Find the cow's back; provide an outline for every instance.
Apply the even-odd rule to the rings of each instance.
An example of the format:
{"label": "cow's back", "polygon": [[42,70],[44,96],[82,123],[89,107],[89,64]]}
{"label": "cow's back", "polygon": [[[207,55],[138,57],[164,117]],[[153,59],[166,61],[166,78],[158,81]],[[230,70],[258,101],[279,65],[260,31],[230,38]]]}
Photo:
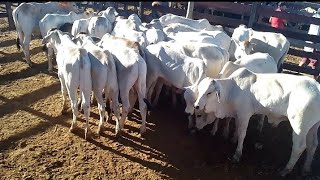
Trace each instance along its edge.
{"label": "cow's back", "polygon": [[260,52],[267,53],[274,58],[277,64],[281,58],[288,50],[290,46],[290,44],[286,37],[279,33],[267,32],[259,32],[255,31],[251,37],[251,41],[249,42],[257,44],[253,47],[253,49],[251,53]]}

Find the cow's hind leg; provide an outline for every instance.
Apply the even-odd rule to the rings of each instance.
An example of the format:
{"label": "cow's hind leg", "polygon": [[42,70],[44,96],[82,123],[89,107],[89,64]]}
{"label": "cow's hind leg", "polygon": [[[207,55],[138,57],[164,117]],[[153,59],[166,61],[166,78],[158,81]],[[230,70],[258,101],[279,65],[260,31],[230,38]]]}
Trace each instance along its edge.
{"label": "cow's hind leg", "polygon": [[289,160],[286,166],[280,173],[281,176],[285,176],[292,171],[293,168],[296,163],[305,149],[306,149],[306,137],[307,133],[302,131],[301,131],[299,135],[297,134],[293,131],[292,134],[292,142],[293,142],[290,159]]}
{"label": "cow's hind leg", "polygon": [[224,123],[226,123],[224,127],[223,134],[224,139],[227,140],[229,136],[229,132],[230,122],[232,119],[233,118],[229,117],[225,119],[226,122]]}
{"label": "cow's hind leg", "polygon": [[256,138],[257,140],[255,144],[255,149],[261,149],[263,148],[263,144],[261,142],[261,136],[264,122],[265,116],[266,115],[258,115],[259,118],[258,119],[257,134]]}
{"label": "cow's hind leg", "polygon": [[318,139],[317,134],[320,123],[319,121],[318,123],[313,126],[309,131],[307,135],[306,152],[307,152],[305,161],[302,172],[303,175],[307,175],[311,173],[311,166],[313,158],[314,155],[318,145]]}
{"label": "cow's hind leg", "polygon": [[84,113],[85,119],[86,119],[85,134],[85,139],[86,139],[90,138],[92,133],[89,125],[90,108],[90,98],[91,90],[84,89],[86,90],[83,90],[81,95],[83,96],[82,99],[82,105]]}
{"label": "cow's hind leg", "polygon": [[67,110],[67,102],[66,104],[68,94],[66,93],[68,93],[67,88],[65,84],[64,78],[62,76],[58,75],[60,81],[61,87],[62,96],[63,100],[62,109],[61,113],[64,114],[66,114]]}
{"label": "cow's hind leg", "polygon": [[78,89],[74,88],[67,87],[68,92],[71,103],[71,108],[73,113],[73,117],[71,126],[69,130],[70,132],[74,132],[73,131],[76,126],[76,120],[78,116],[79,111],[78,113],[77,95],[77,90]]}
{"label": "cow's hind leg", "polygon": [[128,87],[127,89],[121,90],[120,91],[120,95],[122,103],[122,113],[120,121],[116,121],[116,130],[115,128],[116,137],[119,137],[122,129],[123,129],[130,107],[129,97],[129,93],[130,89]]}
{"label": "cow's hind leg", "polygon": [[100,117],[100,119],[98,127],[97,134],[100,134],[102,129],[103,129],[103,126],[105,114],[106,113],[105,110],[106,105],[103,100],[102,93],[102,89],[98,89],[93,91],[97,100],[99,113]]}
{"label": "cow's hind leg", "polygon": [[213,127],[210,133],[211,133],[212,136],[215,136],[216,132],[217,132],[219,123],[219,119],[217,118],[214,123]]}
{"label": "cow's hind leg", "polygon": [[28,33],[29,34],[26,33],[23,40],[22,46],[26,61],[29,66],[32,67],[32,64],[30,58],[30,48],[31,36],[31,32],[30,34]]}
{"label": "cow's hind leg", "polygon": [[154,107],[158,104],[159,97],[163,86],[163,82],[159,81],[157,83],[156,82],[155,91],[156,89],[155,94],[156,92],[155,97],[153,101],[152,104]]}

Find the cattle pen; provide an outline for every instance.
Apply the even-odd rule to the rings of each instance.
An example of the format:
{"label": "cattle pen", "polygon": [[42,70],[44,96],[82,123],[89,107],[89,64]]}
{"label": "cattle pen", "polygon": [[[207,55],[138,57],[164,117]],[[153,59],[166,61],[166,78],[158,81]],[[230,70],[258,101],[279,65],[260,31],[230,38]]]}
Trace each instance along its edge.
{"label": "cattle pen", "polygon": [[[85,123],[83,113],[79,113],[78,129],[72,134],[67,133],[72,121],[71,107],[67,114],[61,114],[62,105],[61,86],[58,78],[56,65],[53,73],[47,72],[48,64],[47,58],[42,49],[41,39],[34,36],[30,44],[31,61],[35,64],[31,69],[23,59],[24,53],[16,48],[16,31],[10,14],[19,4],[12,2],[0,3],[0,159],[0,179],[233,179],[283,179],[278,174],[279,169],[283,168],[290,155],[292,129],[289,122],[280,123],[277,128],[273,128],[266,121],[263,130],[262,135],[263,148],[258,150],[253,147],[256,140],[256,118],[250,122],[244,144],[243,158],[239,164],[232,163],[231,159],[234,152],[235,146],[230,140],[223,139],[220,128],[216,136],[211,136],[212,124],[195,134],[190,134],[187,125],[187,116],[184,112],[184,104],[183,99],[178,99],[178,105],[175,109],[167,104],[172,100],[162,92],[159,104],[150,114],[147,118],[147,133],[145,137],[139,136],[139,129],[141,122],[139,108],[135,107],[132,113],[127,118],[122,138],[115,138],[115,129],[116,123],[114,118],[105,123],[103,133],[99,136],[87,141],[84,137],[83,127]],[[256,30],[280,32],[288,36],[291,46],[284,68],[295,73],[315,74],[320,71],[297,66],[297,60],[305,56],[318,58],[315,54],[304,52],[302,47],[307,46],[313,47],[318,46],[319,41],[316,36],[308,35],[306,30],[298,26],[290,27],[282,31],[269,27],[264,21],[265,17],[277,14],[298,23],[302,22],[308,27],[310,23],[320,24],[318,19],[312,18],[310,13],[303,13],[292,10],[295,14],[288,12],[275,12],[273,7],[269,7],[262,3],[243,2],[239,3],[227,2],[196,2],[194,8],[193,19],[207,18],[212,24],[221,24],[229,35],[240,24],[244,24]],[[186,8],[181,5],[174,8],[152,7],[150,2],[79,2],[80,7],[88,7],[100,11],[109,6],[114,6],[119,14],[126,17],[133,13],[138,14],[144,22],[149,22],[152,18],[152,13],[157,10],[182,16],[186,16]],[[301,177],[301,169],[305,155],[302,156],[294,169],[287,179],[320,179],[320,149],[318,146],[312,165],[312,176]],[[90,126],[95,132],[99,123],[99,111],[96,103],[91,105],[90,118]],[[291,5],[300,9],[300,3]],[[230,123],[231,130],[235,129],[234,124]],[[316,8],[311,2],[308,6]],[[304,42],[310,40],[313,44]]]}

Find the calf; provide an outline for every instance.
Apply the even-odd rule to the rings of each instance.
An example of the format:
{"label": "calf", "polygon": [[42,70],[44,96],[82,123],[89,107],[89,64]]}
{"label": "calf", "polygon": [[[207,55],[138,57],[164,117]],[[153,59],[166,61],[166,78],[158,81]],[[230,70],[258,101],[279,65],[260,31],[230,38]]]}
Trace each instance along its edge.
{"label": "calf", "polygon": [[76,20],[83,18],[88,18],[92,16],[92,14],[89,14],[89,12],[80,13],[78,14],[72,11],[68,14],[48,14],[46,15],[40,20],[39,25],[41,33],[41,36],[44,37],[46,36],[48,31],[53,28],[58,28],[64,24],[67,23],[72,23]]}
{"label": "calf", "polygon": [[142,124],[140,128],[140,134],[144,135],[146,131],[146,121],[147,107],[145,103],[146,101],[145,97],[146,95],[146,78],[147,68],[145,60],[139,54],[138,50],[132,48],[124,47],[124,46],[119,49],[115,49],[115,48],[119,42],[111,38],[109,41],[104,41],[100,43],[103,48],[110,51],[114,56],[116,60],[116,64],[118,80],[119,87],[122,104],[122,115],[119,123],[116,127],[116,136],[119,136],[122,128],[123,128],[126,118],[132,107],[130,106],[129,93],[137,93],[138,97],[140,113],[142,118]]}
{"label": "calf", "polygon": [[90,106],[90,95],[92,87],[91,74],[91,64],[90,59],[86,50],[77,46],[71,39],[68,35],[64,35],[60,30],[54,30],[47,33],[49,34],[42,39],[42,44],[51,43],[55,49],[57,53],[56,57],[57,61],[58,69],[58,75],[61,85],[61,89],[63,97],[63,113],[66,109],[66,97],[68,92],[71,102],[71,106],[73,114],[73,118],[72,123],[70,128],[70,132],[72,132],[76,126],[76,119],[78,115],[77,94],[77,90],[79,86],[82,98],[82,106],[84,110],[85,120],[86,118],[85,139],[90,138],[91,131],[89,126]]}
{"label": "calf", "polygon": [[[120,109],[118,100],[119,92],[116,68],[115,63],[113,57],[110,52],[101,48],[96,46],[92,38],[88,36],[83,34],[78,34],[74,40],[78,45],[87,50],[90,59],[91,65],[92,89],[95,96],[97,100],[100,117],[100,122],[98,128],[97,133],[100,134],[103,127],[104,118],[105,112],[105,108],[106,106],[103,100],[102,93],[104,89],[106,98],[109,97],[112,102],[111,111],[112,109],[117,119],[116,121],[119,125]],[[111,115],[111,113],[108,114]]]}
{"label": "calf", "polygon": [[29,66],[33,66],[30,60],[30,53],[29,49],[31,40],[31,34],[39,34],[39,21],[47,14],[54,13],[58,11],[65,13],[69,13],[70,11],[79,12],[77,7],[74,2],[65,2],[67,3],[59,2],[36,3],[21,3],[17,8],[13,10],[12,14],[17,33],[17,47],[20,51],[20,45],[22,46],[26,61]]}
{"label": "calf", "polygon": [[104,34],[109,33],[111,33],[113,26],[112,28],[112,23],[110,22],[108,18],[100,16],[96,17],[92,17],[89,22],[88,27],[88,32],[90,36],[95,36],[101,38],[102,38]]}
{"label": "calf", "polygon": [[197,20],[190,19],[180,16],[179,16],[172,14],[167,14],[165,15],[164,15],[159,18],[160,22],[161,23],[163,27],[170,25],[168,24],[177,23],[184,24],[195,29],[206,30],[214,30],[216,29],[215,26],[212,26],[207,19],[203,19]]}
{"label": "calf", "polygon": [[[281,66],[284,61],[285,57],[288,52],[290,47],[290,43],[285,36],[280,33],[255,31],[250,28],[248,28],[244,25],[240,25],[239,27],[234,29],[234,31],[232,35],[232,38],[240,43],[245,47],[245,51],[242,55],[258,52],[267,53],[271,56],[272,56],[275,61],[276,62],[278,67],[278,71],[281,72],[282,70]],[[237,59],[241,58],[241,55],[242,54],[238,54],[235,58]]]}

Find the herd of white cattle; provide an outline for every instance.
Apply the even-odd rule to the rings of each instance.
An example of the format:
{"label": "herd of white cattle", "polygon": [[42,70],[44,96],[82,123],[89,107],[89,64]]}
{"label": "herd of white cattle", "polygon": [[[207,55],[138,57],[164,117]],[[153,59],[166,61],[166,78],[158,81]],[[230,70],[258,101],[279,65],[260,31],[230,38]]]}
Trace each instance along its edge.
{"label": "herd of white cattle", "polygon": [[[12,12],[18,36],[17,45],[22,46],[27,63],[31,66],[29,51],[29,46],[32,34],[36,34],[40,31],[43,39],[42,43],[46,46],[48,58],[48,70],[52,71],[52,59],[55,55],[63,99],[63,111],[66,111],[66,99],[69,94],[73,116],[70,132],[76,127],[76,119],[78,115],[78,103],[79,101],[86,117],[85,138],[90,137],[91,132],[89,127],[90,105],[90,97],[93,93],[98,105],[100,120],[97,134],[101,132],[104,122],[106,102],[110,102],[111,112],[115,117],[116,121],[115,133],[118,137],[126,118],[138,98],[142,122],[140,133],[144,134],[146,130],[147,107],[153,108],[157,103],[161,89],[165,85],[172,89],[173,93],[182,93],[186,103],[185,111],[188,115],[190,129],[201,129],[206,125],[214,122],[212,134],[217,131],[218,118],[227,121],[223,134],[227,138],[229,134],[229,123],[231,118],[235,118],[236,130],[232,139],[238,145],[232,160],[239,161],[242,155],[243,144],[247,129],[249,120],[253,114],[260,115],[258,129],[262,131],[264,116],[268,116],[268,122],[275,125],[284,120],[289,120],[292,128],[292,138],[293,142],[291,156],[286,166],[280,173],[283,176],[290,173],[305,148],[307,152],[305,163],[303,167],[303,173],[310,173],[312,161],[318,144],[317,131],[320,124],[320,85],[313,79],[308,77],[285,74],[281,73],[281,66],[289,49],[290,44],[286,37],[279,33],[255,31],[242,25],[236,28],[231,38],[224,32],[222,26],[213,26],[206,19],[194,20],[171,14],[167,14],[148,23],[142,23],[139,17],[135,14],[130,15],[127,19],[119,15],[112,6],[99,13],[89,12],[80,12],[74,2],[50,2],[46,3],[22,3]],[[76,92],[80,87],[80,102]],[[122,108],[120,116],[119,96],[122,104]]]}

